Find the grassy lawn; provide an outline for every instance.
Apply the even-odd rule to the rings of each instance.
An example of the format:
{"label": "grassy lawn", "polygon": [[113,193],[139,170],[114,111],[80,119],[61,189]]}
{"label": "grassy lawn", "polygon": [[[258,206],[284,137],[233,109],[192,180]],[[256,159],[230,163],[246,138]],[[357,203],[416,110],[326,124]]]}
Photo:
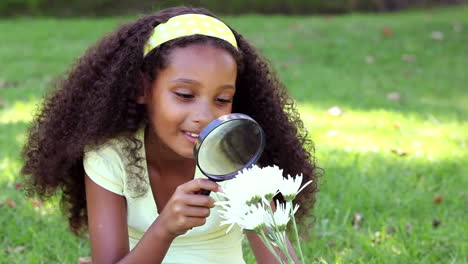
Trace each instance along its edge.
{"label": "grassy lawn", "polygon": [[[316,221],[309,238],[303,245],[306,257],[312,263],[468,263],[468,188],[468,5],[449,9],[414,11],[383,15],[361,14],[332,17],[313,16],[308,17],[256,16],[231,17],[226,20],[256,45],[270,59],[296,100],[311,137],[315,142],[319,166],[325,170],[315,211]],[[86,19],[26,19],[0,20],[0,235],[0,263],[76,263],[78,257],[91,255],[86,238],[76,238],[68,232],[65,218],[59,214],[57,201],[42,202],[24,197],[19,188],[19,153],[29,123],[41,97],[60,74],[96,40],[130,18]],[[245,248],[247,263],[254,263],[250,250]]]}

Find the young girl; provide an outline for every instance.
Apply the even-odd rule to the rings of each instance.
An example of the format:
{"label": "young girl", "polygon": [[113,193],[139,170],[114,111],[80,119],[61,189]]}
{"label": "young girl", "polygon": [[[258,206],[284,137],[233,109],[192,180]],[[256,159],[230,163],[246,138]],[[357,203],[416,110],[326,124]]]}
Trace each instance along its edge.
{"label": "young girl", "polygon": [[[277,165],[290,175],[303,173],[305,182],[313,178],[315,184],[299,195],[296,202],[301,204],[298,220],[304,220],[312,208],[315,200],[317,170],[308,151],[313,149],[292,100],[265,61],[243,37],[204,9],[177,7],[163,10],[123,26],[116,32],[104,38],[79,59],[67,77],[44,103],[30,130],[29,138],[23,150],[25,162],[22,172],[28,176],[31,190],[44,197],[60,192],[63,209],[68,217],[71,230],[77,234],[87,229],[90,235],[93,263],[243,263],[241,243],[243,236],[239,228],[226,233],[227,226],[221,226],[214,198],[198,193],[203,189],[216,193],[222,190],[219,185],[206,179],[197,171],[193,153],[194,144],[202,128],[215,118],[232,112],[243,113],[253,117],[264,129],[266,136],[266,148],[258,164],[262,166]],[[274,258],[254,233],[247,235],[258,263],[275,263]]]}

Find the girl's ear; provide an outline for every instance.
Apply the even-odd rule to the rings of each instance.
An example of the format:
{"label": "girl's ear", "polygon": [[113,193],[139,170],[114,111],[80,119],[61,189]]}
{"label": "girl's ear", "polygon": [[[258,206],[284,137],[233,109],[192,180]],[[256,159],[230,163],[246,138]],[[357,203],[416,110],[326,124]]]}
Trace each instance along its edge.
{"label": "girl's ear", "polygon": [[146,96],[144,91],[143,90],[143,94],[138,96],[136,102],[139,104],[146,104]]}
{"label": "girl's ear", "polygon": [[142,85],[138,94],[136,102],[139,104],[146,104],[147,102],[148,90],[149,92],[151,82],[145,74],[140,72],[140,74]]}

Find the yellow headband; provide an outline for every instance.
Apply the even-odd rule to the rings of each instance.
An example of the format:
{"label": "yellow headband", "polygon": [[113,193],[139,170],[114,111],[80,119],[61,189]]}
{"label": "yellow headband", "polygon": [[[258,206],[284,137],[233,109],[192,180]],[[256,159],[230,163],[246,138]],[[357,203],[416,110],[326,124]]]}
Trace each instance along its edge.
{"label": "yellow headband", "polygon": [[214,37],[225,40],[237,48],[237,43],[233,33],[225,24],[217,19],[210,16],[199,14],[185,14],[170,18],[167,22],[157,25],[154,29],[153,33],[147,41],[144,47],[144,56],[145,56],[156,47],[168,41],[181,37],[199,34]]}

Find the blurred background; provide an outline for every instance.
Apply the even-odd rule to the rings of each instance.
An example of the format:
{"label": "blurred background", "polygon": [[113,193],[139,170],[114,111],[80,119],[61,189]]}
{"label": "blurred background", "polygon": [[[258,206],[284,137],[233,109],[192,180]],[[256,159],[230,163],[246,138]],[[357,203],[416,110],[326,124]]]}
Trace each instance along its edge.
{"label": "blurred background", "polygon": [[[309,263],[468,263],[468,64],[468,5],[462,0],[313,0],[160,1],[105,0],[0,0],[0,263],[89,263],[90,250],[87,237],[75,237],[68,231],[66,218],[61,212],[57,194],[47,201],[25,196],[23,179],[19,172],[22,164],[20,152],[32,119],[40,110],[42,99],[67,72],[73,64],[93,44],[120,25],[161,8],[178,5],[201,6],[211,10],[240,33],[266,56],[295,101],[310,137],[315,143],[315,152],[318,166],[324,169],[313,215],[301,229],[304,253]],[[255,263],[250,247],[244,246],[246,263]]]}
{"label": "blurred background", "polygon": [[186,1],[182,0],[168,0],[160,1],[142,0],[138,1],[130,0],[72,0],[68,1],[52,0],[3,0],[0,4],[0,16],[30,15],[63,16],[109,16],[134,14],[138,12],[146,12],[152,9],[160,9],[180,5],[202,6],[207,8],[216,13],[223,14],[243,14],[250,13],[273,14],[291,14],[346,13],[359,11],[364,12],[383,12],[396,11],[409,8],[425,8],[453,4],[458,4],[466,2],[466,0],[239,0],[233,1],[199,0]]}

